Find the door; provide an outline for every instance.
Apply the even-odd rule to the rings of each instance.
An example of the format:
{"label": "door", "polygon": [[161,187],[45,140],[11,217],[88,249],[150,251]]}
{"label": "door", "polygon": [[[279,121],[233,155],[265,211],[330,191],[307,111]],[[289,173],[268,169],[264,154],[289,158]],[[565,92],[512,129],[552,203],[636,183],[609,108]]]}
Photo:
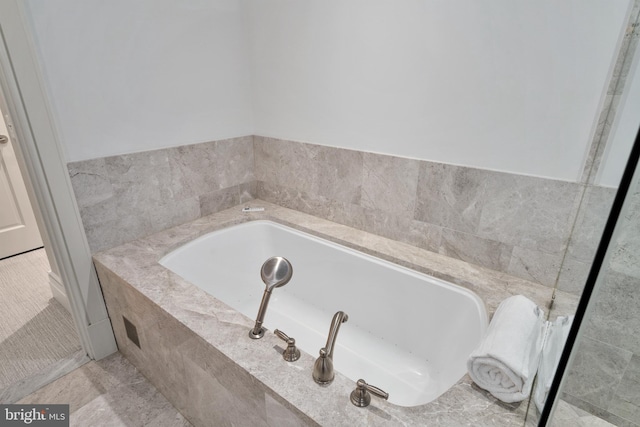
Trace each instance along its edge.
{"label": "door", "polygon": [[0,113],[0,259],[43,246],[33,212],[18,165],[3,115]]}

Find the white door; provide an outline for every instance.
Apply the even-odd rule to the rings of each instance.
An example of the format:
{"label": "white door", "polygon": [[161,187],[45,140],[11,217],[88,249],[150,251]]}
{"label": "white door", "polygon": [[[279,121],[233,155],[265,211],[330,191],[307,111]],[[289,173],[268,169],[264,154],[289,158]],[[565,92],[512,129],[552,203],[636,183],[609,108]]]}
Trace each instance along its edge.
{"label": "white door", "polygon": [[43,246],[31,205],[28,198],[24,182],[20,172],[4,118],[0,113],[0,259]]}

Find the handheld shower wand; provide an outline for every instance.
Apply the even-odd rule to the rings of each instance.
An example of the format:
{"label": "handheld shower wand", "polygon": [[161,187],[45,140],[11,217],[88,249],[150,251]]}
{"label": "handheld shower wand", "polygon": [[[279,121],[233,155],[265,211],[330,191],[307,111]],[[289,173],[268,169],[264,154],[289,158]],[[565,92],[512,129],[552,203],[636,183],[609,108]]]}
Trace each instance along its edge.
{"label": "handheld shower wand", "polygon": [[265,330],[262,326],[271,294],[273,289],[286,285],[290,280],[293,273],[293,269],[291,264],[285,257],[271,257],[264,262],[261,269],[261,277],[266,286],[258,312],[255,325],[249,332],[249,337],[253,339],[259,339],[264,336]]}

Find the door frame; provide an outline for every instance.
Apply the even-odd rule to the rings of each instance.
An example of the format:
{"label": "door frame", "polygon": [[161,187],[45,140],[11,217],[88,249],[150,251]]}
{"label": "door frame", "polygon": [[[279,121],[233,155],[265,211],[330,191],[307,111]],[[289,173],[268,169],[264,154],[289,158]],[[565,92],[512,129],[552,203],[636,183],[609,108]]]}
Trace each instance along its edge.
{"label": "door frame", "polygon": [[63,152],[36,55],[36,46],[31,36],[24,4],[21,0],[1,0],[0,5],[0,89],[4,99],[1,110],[9,116],[7,123],[16,154],[43,239],[53,252],[70,305],[72,315],[83,348],[91,359],[100,359],[117,351],[115,339],[91,256],[85,233],[69,177]]}

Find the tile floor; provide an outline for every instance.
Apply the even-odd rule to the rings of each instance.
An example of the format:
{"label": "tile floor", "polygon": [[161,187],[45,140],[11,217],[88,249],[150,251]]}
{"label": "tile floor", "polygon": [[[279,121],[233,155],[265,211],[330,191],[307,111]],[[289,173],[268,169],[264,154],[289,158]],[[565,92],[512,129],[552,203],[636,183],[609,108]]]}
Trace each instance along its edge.
{"label": "tile floor", "polygon": [[550,424],[551,427],[612,427],[614,425],[566,402],[562,400],[558,404]]}
{"label": "tile floor", "polygon": [[[100,361],[91,361],[29,395],[18,402],[24,404],[70,404],[70,426],[90,426],[134,426],[187,427],[191,425],[142,374],[118,352]],[[561,401],[549,426],[556,427],[610,427],[614,425],[565,402]]]}
{"label": "tile floor", "polygon": [[89,426],[128,426],[183,427],[192,426],[166,399],[156,388],[152,385],[118,352],[99,361],[92,361],[45,386],[17,402],[21,404],[70,404],[70,426],[84,427]]}

